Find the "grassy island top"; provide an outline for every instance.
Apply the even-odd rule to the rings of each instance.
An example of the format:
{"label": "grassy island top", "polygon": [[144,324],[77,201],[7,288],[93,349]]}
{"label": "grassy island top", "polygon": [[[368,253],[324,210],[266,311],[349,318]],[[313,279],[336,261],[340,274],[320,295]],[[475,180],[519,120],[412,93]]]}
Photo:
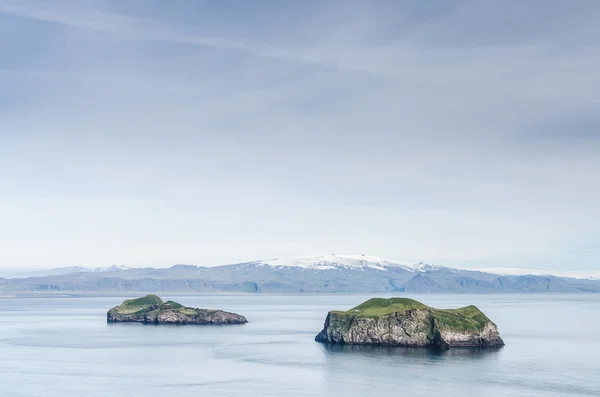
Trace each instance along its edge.
{"label": "grassy island top", "polygon": [[424,309],[429,307],[415,300],[407,298],[391,298],[387,299],[381,298],[373,298],[347,311],[336,311],[335,313],[355,316],[370,317],[380,316],[400,312],[404,312],[413,309]]}
{"label": "grassy island top", "polygon": [[[192,315],[201,310],[201,309],[188,308],[176,302],[172,301],[163,302],[162,298],[151,294],[141,298],[125,300],[122,304],[114,308],[115,311],[120,314],[131,314],[141,312],[147,310],[152,306],[157,305],[159,310],[168,310],[170,309],[177,310],[185,314]],[[211,313],[211,310],[207,311]]]}
{"label": "grassy island top", "polygon": [[373,298],[347,311],[333,311],[330,313],[351,317],[376,317],[383,316],[395,313],[403,313],[409,310],[416,309],[429,309],[437,322],[438,326],[466,330],[482,330],[488,322],[492,321],[475,306],[471,305],[466,307],[454,309],[435,309],[415,300],[407,298]]}

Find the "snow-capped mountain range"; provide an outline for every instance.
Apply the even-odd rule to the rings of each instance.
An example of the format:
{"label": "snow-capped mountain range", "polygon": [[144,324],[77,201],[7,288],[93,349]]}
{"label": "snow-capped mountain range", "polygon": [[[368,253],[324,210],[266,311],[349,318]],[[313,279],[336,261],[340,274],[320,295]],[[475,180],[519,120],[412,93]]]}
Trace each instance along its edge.
{"label": "snow-capped mountain range", "polygon": [[361,271],[398,273],[403,271],[408,274],[453,274],[457,277],[472,277],[475,272],[495,276],[523,276],[552,277],[585,280],[600,280],[600,271],[585,272],[581,271],[550,271],[535,269],[503,268],[493,268],[459,269],[428,264],[421,262],[403,261],[362,254],[328,254],[304,256],[290,259],[278,258],[260,260],[233,265],[217,266],[211,267],[187,265],[177,265],[167,269],[139,268],[134,268],[123,266],[113,266],[102,268],[89,268],[78,266],[66,267],[48,270],[22,271],[3,274],[4,277],[13,278],[64,276],[74,274],[87,274],[101,276],[110,274],[116,277],[124,277],[149,273],[162,274],[166,277],[172,277],[177,270],[177,277],[181,276],[181,271],[221,273],[227,268],[238,271],[266,271],[270,268],[273,272],[284,271],[288,272],[325,271]]}
{"label": "snow-capped mountain range", "polygon": [[306,256],[290,259],[277,258],[259,261],[254,263],[277,267],[282,266],[295,267],[318,270],[349,269],[372,269],[384,271],[395,268],[401,268],[410,272],[447,271],[451,272],[456,271],[473,271],[496,275],[515,276],[548,276],[579,279],[600,280],[600,271],[552,271],[536,269],[510,268],[503,267],[489,268],[459,269],[435,265],[427,264],[420,262],[401,261],[392,259],[386,259],[375,256],[360,254],[329,254],[325,255],[320,255]]}
{"label": "snow-capped mountain range", "polygon": [[281,266],[296,267],[308,269],[323,270],[330,270],[339,268],[356,269],[363,269],[387,270],[390,268],[401,268],[413,272],[422,272],[441,269],[443,267],[421,263],[410,263],[407,261],[400,261],[388,259],[362,254],[328,254],[326,255],[305,256],[297,258],[289,259],[278,258],[265,260],[256,262],[264,265],[277,267]]}

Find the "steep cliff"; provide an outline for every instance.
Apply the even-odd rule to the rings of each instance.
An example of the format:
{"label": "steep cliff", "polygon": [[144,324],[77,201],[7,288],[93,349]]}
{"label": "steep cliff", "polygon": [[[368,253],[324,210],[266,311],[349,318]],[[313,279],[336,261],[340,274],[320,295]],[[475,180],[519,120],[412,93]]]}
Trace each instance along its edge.
{"label": "steep cliff", "polygon": [[201,325],[216,324],[243,324],[247,322],[246,318],[238,314],[227,312],[220,310],[211,310],[186,307],[176,302],[171,301],[163,302],[162,299],[155,295],[148,295],[142,298],[127,300],[120,305],[109,310],[107,314],[107,322],[111,323],[120,322],[139,322],[147,324],[197,324]]}
{"label": "steep cliff", "polygon": [[476,307],[472,306],[456,309],[435,309],[411,299],[401,298],[384,299],[374,298],[346,312],[332,311],[327,316],[323,330],[314,339],[319,342],[337,344],[376,345],[414,347],[434,347],[446,349],[452,347],[492,347],[505,345],[495,324]]}

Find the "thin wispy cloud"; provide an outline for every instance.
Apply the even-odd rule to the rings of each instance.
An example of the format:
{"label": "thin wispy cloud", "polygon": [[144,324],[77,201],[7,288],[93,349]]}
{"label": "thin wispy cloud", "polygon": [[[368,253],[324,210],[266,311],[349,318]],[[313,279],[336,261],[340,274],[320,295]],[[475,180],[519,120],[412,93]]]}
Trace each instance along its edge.
{"label": "thin wispy cloud", "polygon": [[600,32],[593,20],[600,10],[594,1],[573,8],[565,1],[537,2],[311,2],[278,4],[211,2],[14,1],[0,0],[0,45],[7,49],[0,61],[0,119],[0,165],[3,190],[0,213],[5,227],[0,232],[1,265],[122,264],[223,263],[256,258],[332,252],[365,252],[386,257],[413,258],[446,264],[593,268],[597,256],[564,251],[563,246],[596,248],[600,230],[594,221],[600,214],[600,188],[595,180],[600,168],[600,138],[596,126],[600,87]]}

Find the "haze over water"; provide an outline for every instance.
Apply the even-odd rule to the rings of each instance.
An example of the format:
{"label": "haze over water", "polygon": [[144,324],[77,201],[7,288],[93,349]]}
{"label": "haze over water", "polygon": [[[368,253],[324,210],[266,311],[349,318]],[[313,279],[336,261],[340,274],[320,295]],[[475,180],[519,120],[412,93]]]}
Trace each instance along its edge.
{"label": "haze over water", "polygon": [[332,348],[314,342],[313,338],[322,327],[326,312],[331,309],[346,309],[366,300],[368,296],[294,296],[251,295],[247,296],[199,296],[171,297],[186,305],[231,310],[247,316],[250,323],[239,326],[148,326],[136,324],[105,324],[106,310],[121,302],[123,298],[20,298],[0,299],[0,383],[3,397],[65,397],[76,396],[99,397],[129,397],[155,395],[182,397],[203,395],[226,396],[418,396],[600,396],[600,341],[595,332],[600,326],[600,296],[591,295],[411,296],[428,304],[439,307],[455,307],[475,303],[496,323],[506,343],[504,349],[487,351],[457,349],[444,352],[396,348]]}

